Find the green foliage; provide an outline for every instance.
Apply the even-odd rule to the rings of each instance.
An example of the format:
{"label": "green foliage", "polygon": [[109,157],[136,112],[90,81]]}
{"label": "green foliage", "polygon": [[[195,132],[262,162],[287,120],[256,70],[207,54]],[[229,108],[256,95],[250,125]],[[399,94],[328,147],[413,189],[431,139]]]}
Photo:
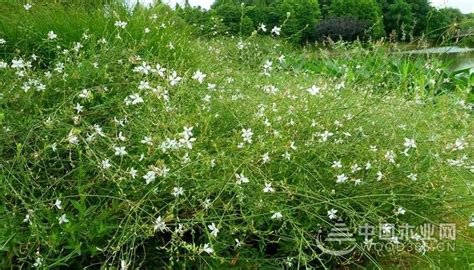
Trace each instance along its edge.
{"label": "green foliage", "polygon": [[[199,16],[187,7],[174,11],[163,5],[130,11],[120,6],[97,10],[79,9],[67,10],[63,5],[35,4],[27,11],[16,1],[0,7],[0,88],[0,190],[2,197],[0,208],[0,268],[53,268],[153,269],[159,267],[175,269],[240,268],[244,269],[374,267],[386,256],[392,262],[405,262],[406,255],[381,254],[358,247],[347,257],[334,257],[320,253],[315,236],[334,228],[334,221],[327,213],[335,210],[355,233],[358,225],[384,223],[420,225],[427,222],[446,223],[445,212],[452,211],[464,220],[471,204],[472,161],[466,160],[474,145],[472,109],[466,102],[472,82],[467,73],[453,74],[440,59],[414,59],[391,53],[383,43],[336,43],[324,48],[296,48],[285,40],[296,32],[284,33],[285,38],[255,35],[232,37],[202,38],[184,20],[200,22]],[[269,3],[268,9],[280,15],[274,25],[302,27],[282,14],[286,11],[317,16],[317,12],[298,10],[294,3]],[[239,30],[250,24],[250,9],[239,13]],[[219,15],[212,14],[210,30],[222,34]],[[421,262],[430,261],[427,255],[414,253]],[[222,12],[235,21],[236,14]],[[437,259],[429,267],[440,267]],[[406,240],[421,245],[422,241]]]}
{"label": "green foliage", "polygon": [[383,37],[384,33],[383,24],[382,13],[378,4],[373,0],[333,0],[330,7],[330,16],[352,16],[364,21],[368,26],[367,31],[369,35],[375,38]]}
{"label": "green foliage", "polygon": [[411,6],[404,0],[396,0],[394,3],[389,5],[386,13],[384,18],[385,28],[387,32],[391,35],[395,35],[398,39],[404,41],[408,40],[407,36],[412,36],[414,27],[414,17],[411,10]]}
{"label": "green foliage", "polygon": [[414,20],[414,27],[413,32],[414,36],[420,36],[425,32],[427,25],[428,13],[430,12],[431,8],[430,4],[428,0],[406,0],[406,2],[410,5]]}
{"label": "green foliage", "polygon": [[428,16],[427,25],[427,34],[429,37],[437,39],[439,41],[450,38],[458,33],[459,23],[463,17],[461,12],[457,9],[451,8],[443,8],[438,10],[436,9],[432,9]]}

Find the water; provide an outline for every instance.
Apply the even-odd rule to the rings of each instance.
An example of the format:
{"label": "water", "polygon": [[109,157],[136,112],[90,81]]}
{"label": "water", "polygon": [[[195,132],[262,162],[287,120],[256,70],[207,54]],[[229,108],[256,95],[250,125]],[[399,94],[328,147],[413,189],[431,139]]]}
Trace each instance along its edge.
{"label": "water", "polygon": [[474,48],[465,48],[454,46],[449,47],[436,47],[424,49],[416,50],[404,51],[403,54],[416,55],[440,55],[444,59],[450,62],[451,68],[454,71],[469,69],[470,74],[474,73]]}

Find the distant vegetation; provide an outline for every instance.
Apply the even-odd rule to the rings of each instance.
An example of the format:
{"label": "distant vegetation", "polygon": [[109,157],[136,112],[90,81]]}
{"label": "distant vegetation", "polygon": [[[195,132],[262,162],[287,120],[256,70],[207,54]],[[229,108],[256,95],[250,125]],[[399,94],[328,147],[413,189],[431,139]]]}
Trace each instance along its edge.
{"label": "distant vegetation", "polygon": [[[157,269],[292,269],[468,269],[474,262],[474,231],[468,226],[474,205],[473,194],[474,96],[472,92],[474,77],[465,70],[453,72],[446,61],[431,56],[417,58],[398,53],[399,43],[378,39],[402,25],[398,20],[381,20],[384,9],[369,0],[351,2],[350,12],[344,12],[344,0],[321,4],[315,1],[252,2],[247,5],[217,2],[210,12],[186,7],[174,10],[164,4],[130,9],[104,1],[36,1],[30,5],[16,0],[0,0],[0,229],[0,269],[101,269],[108,270]],[[321,250],[319,242],[335,228],[338,219],[345,221],[357,244],[351,252],[337,257]],[[424,228],[425,224],[438,232],[444,223],[457,224],[456,239],[438,239],[456,245],[456,252],[434,252],[437,243]],[[338,33],[351,40],[364,37],[365,41],[330,41],[317,47],[304,41],[315,41],[326,35],[336,38]],[[413,34],[424,35],[429,19],[423,28],[411,23]],[[373,236],[359,233],[366,224],[374,226]],[[385,244],[393,249],[371,249],[373,243]],[[400,2],[386,12],[408,9]],[[330,249],[346,248],[335,242],[325,242]],[[404,225],[416,226],[417,230],[406,233]],[[401,39],[405,32],[400,30],[393,38]]]}
{"label": "distant vegetation", "polygon": [[[425,38],[434,42],[442,42],[443,38],[455,36],[472,30],[473,14],[464,15],[458,9],[450,8],[437,9],[431,6],[428,0],[297,0],[217,0],[209,11],[192,7],[187,2],[183,7],[177,6],[178,13],[190,23],[199,27],[203,33],[207,33],[211,35],[247,35],[257,27],[262,32],[272,35],[271,30],[274,26],[280,27],[284,25],[281,32],[282,36],[298,43],[322,40],[329,38],[334,39],[352,40],[359,39],[365,40],[385,37],[398,41],[411,41],[418,38]],[[267,29],[259,28],[260,25],[265,25]]]}

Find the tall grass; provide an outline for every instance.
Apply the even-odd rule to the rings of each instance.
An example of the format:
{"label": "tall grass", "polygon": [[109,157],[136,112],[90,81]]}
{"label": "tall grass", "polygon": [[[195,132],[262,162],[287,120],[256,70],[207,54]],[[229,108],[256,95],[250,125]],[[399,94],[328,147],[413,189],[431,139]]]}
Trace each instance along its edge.
{"label": "tall grass", "polygon": [[[449,222],[442,214],[461,200],[470,208],[473,200],[465,192],[473,187],[469,182],[472,177],[472,107],[466,103],[472,83],[464,72],[454,77],[438,60],[415,61],[388,54],[381,44],[370,45],[335,43],[327,50],[298,49],[278,39],[260,37],[207,39],[199,38],[166,6],[130,11],[117,6],[92,11],[51,4],[35,4],[27,11],[19,4],[8,2],[0,13],[0,37],[7,41],[1,46],[0,147],[0,188],[3,198],[0,232],[2,267],[147,268],[221,268],[322,267],[378,265],[384,255],[368,251],[361,244],[354,252],[338,258],[320,252],[315,237],[334,228],[335,216],[342,218],[355,234],[362,224],[392,223],[396,225]],[[126,22],[126,26],[116,26],[117,21]],[[57,38],[47,38],[51,30]]]}

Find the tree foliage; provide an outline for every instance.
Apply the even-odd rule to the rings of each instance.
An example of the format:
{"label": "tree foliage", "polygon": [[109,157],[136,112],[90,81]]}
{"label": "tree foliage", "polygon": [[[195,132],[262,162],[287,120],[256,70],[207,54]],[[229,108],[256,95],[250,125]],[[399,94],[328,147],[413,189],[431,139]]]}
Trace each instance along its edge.
{"label": "tree foliage", "polygon": [[[380,38],[387,35],[396,37],[400,40],[407,40],[413,37],[426,36],[432,39],[436,39],[448,29],[452,30],[453,23],[461,21],[466,15],[461,14],[459,10],[450,8],[438,10],[430,6],[429,0],[216,0],[209,11],[188,6],[180,9],[181,15],[187,22],[213,34],[241,35],[246,36],[258,29],[260,34],[271,35],[272,27],[281,27],[281,37],[299,43],[317,40],[324,37],[339,38],[350,40],[357,38]],[[258,27],[263,24],[266,31]]]}
{"label": "tree foliage", "polygon": [[346,16],[351,16],[363,21],[367,24],[368,28],[366,29],[368,34],[375,38],[383,37],[384,33],[382,17],[382,12],[379,6],[375,0],[333,0],[330,7],[330,15],[339,17]]}

